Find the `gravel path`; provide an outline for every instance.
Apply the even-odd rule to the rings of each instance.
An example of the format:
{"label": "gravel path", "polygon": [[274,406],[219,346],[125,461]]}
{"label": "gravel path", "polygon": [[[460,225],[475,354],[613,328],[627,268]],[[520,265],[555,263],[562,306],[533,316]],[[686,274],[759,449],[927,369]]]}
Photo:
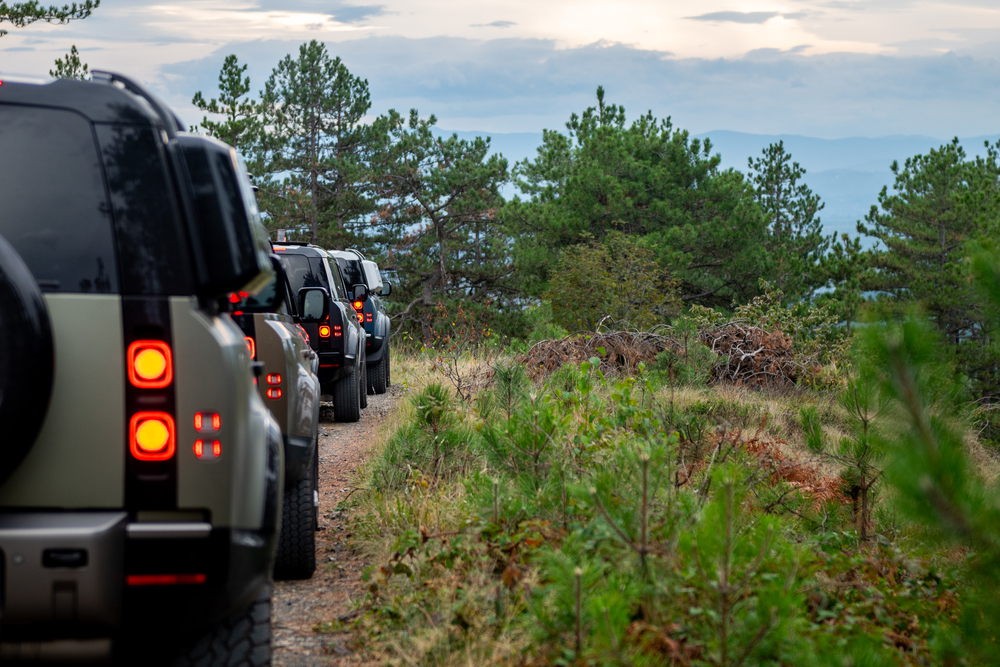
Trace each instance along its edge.
{"label": "gravel path", "polygon": [[368,396],[368,405],[358,423],[350,424],[333,422],[332,407],[321,410],[320,439],[320,530],[317,534],[317,570],[310,580],[276,583],[273,601],[273,643],[275,667],[323,667],[359,664],[346,645],[349,633],[317,633],[312,630],[318,624],[331,621],[351,611],[352,601],[362,598],[361,574],[365,564],[347,549],[346,520],[336,509],[353,487],[355,473],[366,459],[379,427],[402,395],[402,388],[395,383],[384,395]]}

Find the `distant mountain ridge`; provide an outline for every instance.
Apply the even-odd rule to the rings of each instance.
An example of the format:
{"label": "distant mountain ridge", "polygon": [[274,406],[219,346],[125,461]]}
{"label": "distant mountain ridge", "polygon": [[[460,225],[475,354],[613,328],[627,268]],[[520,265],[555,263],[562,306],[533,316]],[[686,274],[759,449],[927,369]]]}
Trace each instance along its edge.
{"label": "distant mountain ridge", "polygon": [[[826,139],[796,135],[767,135],[718,130],[691,136],[698,139],[711,141],[713,153],[721,154],[721,167],[747,172],[749,158],[759,156],[768,145],[782,140],[786,149],[806,171],[803,181],[822,198],[826,208],[820,214],[826,233],[848,232],[854,236],[857,221],[863,219],[877,199],[882,186],[892,186],[893,177],[889,167],[894,160],[902,164],[906,158],[925,153],[951,140],[924,136],[853,137],[838,139]],[[491,137],[491,149],[504,155],[511,165],[527,158],[533,158],[542,140],[542,133],[494,133],[467,131],[454,133],[465,140],[484,135]],[[969,156],[985,154],[983,142],[997,143],[999,134],[960,139]],[[516,195],[516,188],[508,187],[504,194],[509,197]],[[452,132],[441,130],[442,135],[450,136]]]}

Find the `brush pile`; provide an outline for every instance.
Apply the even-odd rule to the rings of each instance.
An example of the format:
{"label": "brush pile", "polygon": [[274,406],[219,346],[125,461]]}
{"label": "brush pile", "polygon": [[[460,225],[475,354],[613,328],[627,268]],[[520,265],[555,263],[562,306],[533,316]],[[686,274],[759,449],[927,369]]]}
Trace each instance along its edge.
{"label": "brush pile", "polygon": [[700,331],[700,340],[719,357],[719,362],[713,370],[711,383],[726,382],[749,387],[788,387],[794,385],[803,367],[795,357],[792,338],[779,330],[768,332],[759,327],[735,321]]}
{"label": "brush pile", "polygon": [[669,336],[651,332],[611,331],[571,336],[556,340],[542,340],[535,344],[521,360],[526,365],[529,376],[534,380],[542,379],[556,371],[565,363],[581,363],[593,357],[601,358],[602,367],[625,372],[634,372],[641,361],[651,367],[658,354],[668,349],[678,350],[679,344]]}

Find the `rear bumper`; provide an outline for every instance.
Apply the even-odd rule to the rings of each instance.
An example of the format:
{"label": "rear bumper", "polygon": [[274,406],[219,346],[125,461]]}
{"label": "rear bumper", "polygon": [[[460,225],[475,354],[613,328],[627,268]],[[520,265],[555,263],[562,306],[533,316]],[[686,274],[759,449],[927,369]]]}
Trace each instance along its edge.
{"label": "rear bumper", "polygon": [[213,527],[208,523],[129,523],[126,512],[0,512],[0,635],[3,639],[0,654],[27,656],[39,650],[52,651],[52,640],[61,640],[60,651],[94,651],[94,640],[152,628],[182,632],[196,630],[249,605],[270,579],[277,531],[248,531]]}

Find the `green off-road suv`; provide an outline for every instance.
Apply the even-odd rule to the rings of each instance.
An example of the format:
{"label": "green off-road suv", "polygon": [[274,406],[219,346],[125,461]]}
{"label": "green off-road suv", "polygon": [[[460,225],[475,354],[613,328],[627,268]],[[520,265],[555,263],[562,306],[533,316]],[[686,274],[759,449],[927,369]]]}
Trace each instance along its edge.
{"label": "green off-road suv", "polygon": [[[228,296],[235,290],[257,295],[273,274],[246,170],[233,150],[184,133],[180,122],[162,103],[125,77],[95,72],[92,81],[25,82],[0,77],[0,238],[0,332],[0,663],[37,660],[74,662],[110,660],[123,664],[270,665],[270,580],[281,511],[283,457],[280,430],[255,389],[250,355],[242,332],[226,313]],[[207,164],[212,178],[196,184],[191,177],[195,158]]]}
{"label": "green off-road suv", "polygon": [[233,320],[243,329],[252,359],[264,365],[258,381],[258,391],[281,428],[285,454],[285,486],[281,528],[274,574],[276,579],[308,579],[315,570],[315,532],[318,527],[318,421],[321,395],[318,378],[319,358],[309,345],[307,333],[299,321],[314,324],[302,308],[293,294],[279,258],[271,256],[275,277],[257,297],[243,293],[234,295],[235,309]]}

